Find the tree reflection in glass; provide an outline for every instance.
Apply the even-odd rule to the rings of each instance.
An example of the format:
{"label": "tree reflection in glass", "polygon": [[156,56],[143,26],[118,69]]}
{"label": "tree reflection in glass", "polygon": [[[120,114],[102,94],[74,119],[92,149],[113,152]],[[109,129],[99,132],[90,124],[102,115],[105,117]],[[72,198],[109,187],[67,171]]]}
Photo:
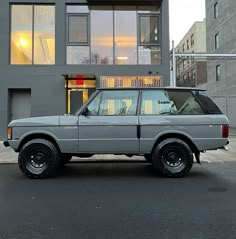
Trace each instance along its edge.
{"label": "tree reflection in glass", "polygon": [[92,6],[91,9],[91,60],[91,64],[113,64],[113,10],[112,6]]}

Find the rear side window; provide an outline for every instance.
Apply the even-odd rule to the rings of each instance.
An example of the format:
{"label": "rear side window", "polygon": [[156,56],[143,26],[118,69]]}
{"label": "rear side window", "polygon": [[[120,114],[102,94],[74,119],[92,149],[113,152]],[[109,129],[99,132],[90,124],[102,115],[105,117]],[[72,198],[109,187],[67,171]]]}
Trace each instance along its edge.
{"label": "rear side window", "polygon": [[204,112],[202,108],[196,99],[191,92],[187,91],[176,91],[154,90],[151,90],[147,91],[143,91],[142,96],[141,111],[141,115],[195,115],[204,114]]}
{"label": "rear side window", "polygon": [[185,91],[168,91],[169,98],[173,101],[175,106],[177,110],[177,114],[186,115],[197,115],[204,114],[204,112],[201,106],[196,99],[192,93],[193,92]]}
{"label": "rear side window", "polygon": [[221,110],[218,107],[213,101],[206,93],[205,91],[193,91],[193,93],[205,111],[209,114],[222,114]]}

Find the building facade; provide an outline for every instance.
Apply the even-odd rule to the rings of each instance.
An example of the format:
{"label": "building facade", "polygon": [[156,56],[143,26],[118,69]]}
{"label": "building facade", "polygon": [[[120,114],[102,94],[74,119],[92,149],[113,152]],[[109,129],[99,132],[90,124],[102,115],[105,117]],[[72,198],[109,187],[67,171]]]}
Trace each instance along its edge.
{"label": "building facade", "polygon": [[1,12],[0,17],[1,21],[0,28],[0,82],[1,86],[0,91],[0,139],[6,138],[6,132],[7,124],[13,119],[28,117],[74,113],[98,87],[124,87],[169,85],[169,23],[168,0],[51,0],[29,0],[25,1],[13,0],[1,0],[0,5]]}
{"label": "building facade", "polygon": [[[207,52],[213,54],[236,54],[236,0],[226,0],[222,1],[216,0],[206,0],[206,20],[207,42]],[[236,61],[236,57],[232,58],[217,58],[209,60],[207,65],[208,71],[208,80],[207,89],[210,95],[215,98],[216,101],[221,108],[227,115],[229,119],[231,126],[236,127]]]}
{"label": "building facade", "polygon": [[[192,57],[188,57],[186,58],[182,57],[177,59],[176,64],[176,86],[193,87],[198,87],[206,84],[207,80],[207,62],[203,60],[195,59]],[[176,53],[206,53],[206,33],[205,20],[203,21],[195,22],[188,32],[176,47]]]}

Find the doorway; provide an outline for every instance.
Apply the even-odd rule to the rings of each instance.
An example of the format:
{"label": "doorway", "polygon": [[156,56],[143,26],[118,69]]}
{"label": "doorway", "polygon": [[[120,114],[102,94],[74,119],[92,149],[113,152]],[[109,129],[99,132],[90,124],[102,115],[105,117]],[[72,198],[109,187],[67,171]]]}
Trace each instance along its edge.
{"label": "doorway", "polygon": [[29,89],[10,89],[9,92],[9,121],[13,120],[18,119],[24,118],[31,117],[31,90]]}
{"label": "doorway", "polygon": [[66,94],[66,113],[69,114],[75,114],[76,111],[87,101],[90,96],[96,89],[96,79],[94,75],[66,75],[65,80],[66,80],[65,84]]}

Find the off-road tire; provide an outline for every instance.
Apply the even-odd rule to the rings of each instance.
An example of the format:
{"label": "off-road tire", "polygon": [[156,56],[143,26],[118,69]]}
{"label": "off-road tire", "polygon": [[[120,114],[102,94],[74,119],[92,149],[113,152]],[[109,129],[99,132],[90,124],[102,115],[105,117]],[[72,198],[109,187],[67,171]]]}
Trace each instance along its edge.
{"label": "off-road tire", "polygon": [[164,140],[157,145],[153,152],[152,159],[152,163],[157,172],[166,177],[182,177],[186,175],[190,170],[192,168],[193,162],[193,153],[190,147],[187,143],[180,139],[174,138],[170,138]]}
{"label": "off-road tire", "polygon": [[41,178],[46,178],[50,177],[55,174],[61,163],[61,157],[58,148],[51,142],[49,140],[37,138],[27,142],[21,149],[19,153],[18,160],[19,167],[24,174],[30,178],[36,179]]}

